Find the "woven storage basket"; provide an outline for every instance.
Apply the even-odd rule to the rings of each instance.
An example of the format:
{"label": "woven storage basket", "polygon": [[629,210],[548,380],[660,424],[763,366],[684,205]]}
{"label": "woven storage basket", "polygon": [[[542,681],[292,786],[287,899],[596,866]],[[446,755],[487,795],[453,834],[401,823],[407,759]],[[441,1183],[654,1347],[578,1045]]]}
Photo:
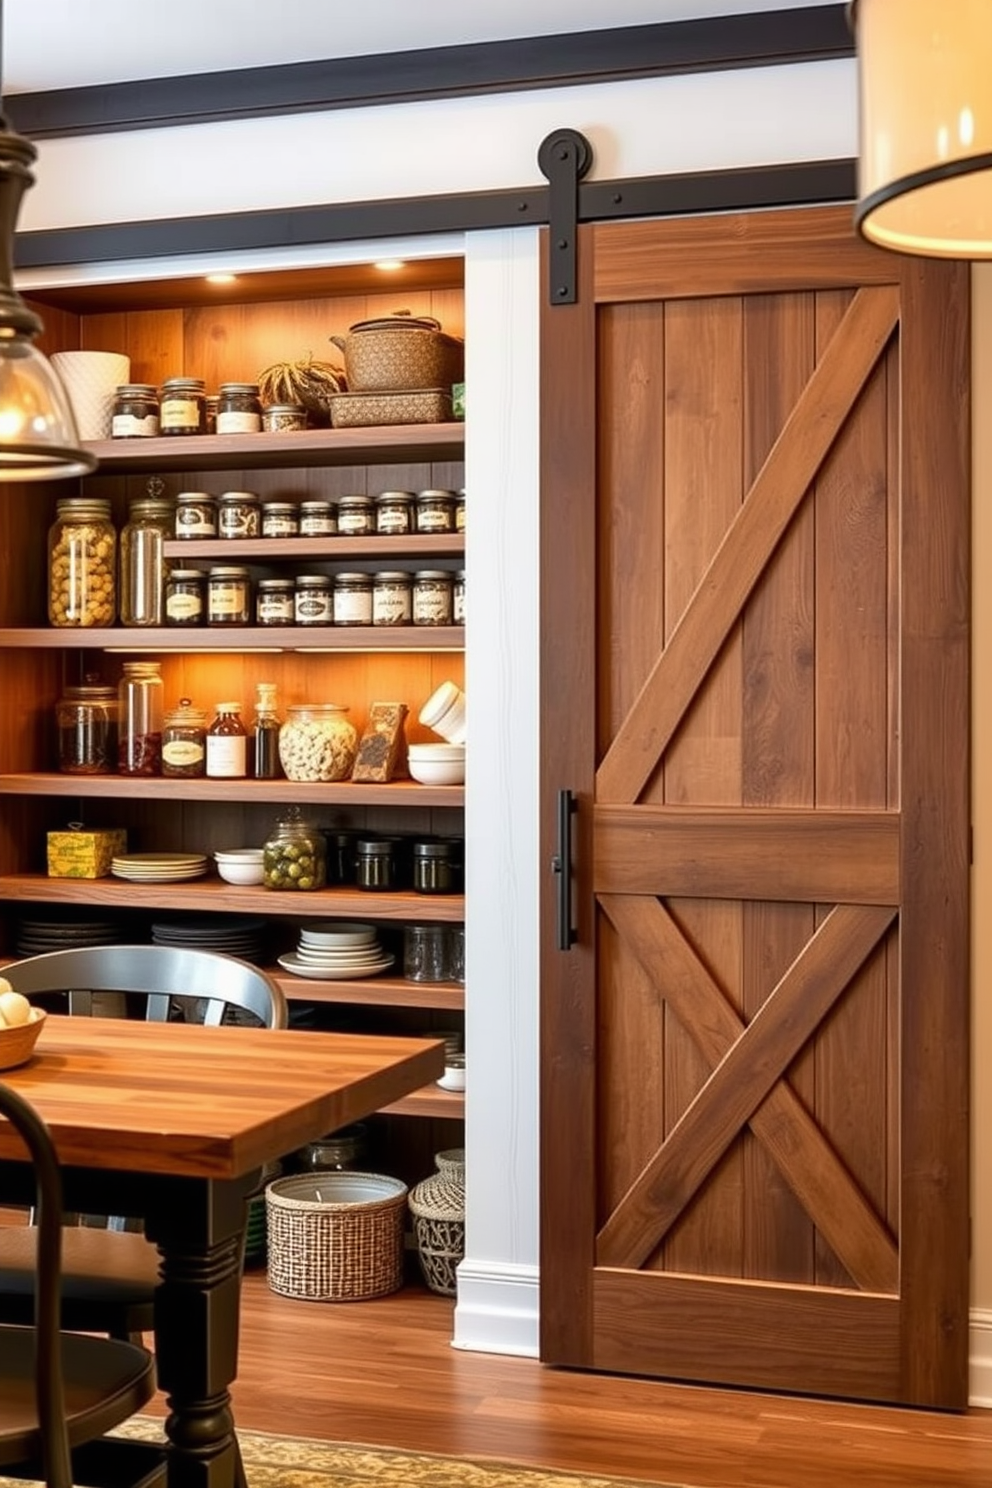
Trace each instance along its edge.
{"label": "woven storage basket", "polygon": [[271,1290],[287,1296],[320,1301],[362,1300],[398,1290],[403,1280],[404,1228],[407,1188],[400,1180],[381,1175],[344,1171],[330,1171],[277,1179],[266,1188],[268,1279]]}
{"label": "woven storage basket", "polygon": [[431,1290],[444,1295],[456,1295],[456,1269],[464,1254],[465,1228],[464,1149],[451,1149],[434,1156],[438,1171],[415,1186],[409,1198],[419,1259],[425,1281]]}
{"label": "woven storage basket", "polygon": [[448,422],[452,420],[452,397],[442,388],[428,388],[416,391],[401,391],[331,394],[328,400],[328,408],[332,427],[354,427]]}
{"label": "woven storage basket", "polygon": [[463,376],[464,348],[461,340],[443,332],[438,321],[430,317],[413,317],[401,312],[391,316],[352,324],[348,337],[332,336],[331,340],[344,354],[347,383],[351,392],[372,392],[448,388]]}

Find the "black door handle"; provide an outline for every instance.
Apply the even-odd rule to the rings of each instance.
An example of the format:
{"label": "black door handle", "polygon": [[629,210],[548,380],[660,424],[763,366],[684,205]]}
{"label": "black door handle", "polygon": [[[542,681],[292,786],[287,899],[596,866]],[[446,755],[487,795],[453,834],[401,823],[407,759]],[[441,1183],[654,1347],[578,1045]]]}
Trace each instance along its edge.
{"label": "black door handle", "polygon": [[572,817],[577,809],[577,803],[571,790],[563,789],[557,794],[557,847],[551,862],[552,872],[557,875],[556,913],[556,947],[560,950],[569,950],[579,937],[572,923]]}

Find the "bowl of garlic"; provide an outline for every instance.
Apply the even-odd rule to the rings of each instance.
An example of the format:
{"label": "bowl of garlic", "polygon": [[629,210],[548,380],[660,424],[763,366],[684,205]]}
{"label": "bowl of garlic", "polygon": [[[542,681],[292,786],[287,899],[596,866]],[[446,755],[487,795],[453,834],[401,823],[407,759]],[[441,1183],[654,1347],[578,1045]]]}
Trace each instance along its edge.
{"label": "bowl of garlic", "polygon": [[0,976],[0,1069],[9,1069],[25,1063],[31,1056],[46,1016],[43,1010],[32,1006],[23,995],[14,991],[7,979]]}

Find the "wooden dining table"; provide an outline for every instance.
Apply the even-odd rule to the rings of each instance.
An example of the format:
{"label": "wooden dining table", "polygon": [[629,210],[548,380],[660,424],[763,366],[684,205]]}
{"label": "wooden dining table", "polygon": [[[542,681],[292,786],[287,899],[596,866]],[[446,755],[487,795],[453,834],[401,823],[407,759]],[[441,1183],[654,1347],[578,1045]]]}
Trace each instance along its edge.
{"label": "wooden dining table", "polygon": [[[32,1057],[22,1066],[0,1072],[0,1078],[32,1103],[50,1129],[62,1168],[67,1209],[139,1216],[162,1258],[155,1304],[155,1349],[159,1384],[168,1399],[166,1462],[169,1488],[235,1488],[242,1472],[229,1391],[237,1372],[240,1286],[247,1199],[258,1187],[262,1165],[291,1153],[309,1141],[368,1115],[442,1075],[444,1043],[430,1039],[58,1016],[49,1013]],[[33,1202],[33,1174],[14,1128],[0,1117],[0,1205]]]}

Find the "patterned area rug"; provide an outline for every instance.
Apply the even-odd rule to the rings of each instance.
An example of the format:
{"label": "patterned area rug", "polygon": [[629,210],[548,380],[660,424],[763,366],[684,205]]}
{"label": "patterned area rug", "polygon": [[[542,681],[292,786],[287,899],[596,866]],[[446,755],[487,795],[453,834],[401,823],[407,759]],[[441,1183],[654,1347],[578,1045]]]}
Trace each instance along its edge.
{"label": "patterned area rug", "polygon": [[[343,1445],[239,1430],[238,1435],[251,1488],[680,1488],[676,1485],[581,1475],[472,1460],[450,1458],[355,1445]],[[145,1418],[134,1418],[118,1434],[158,1441],[161,1435],[161,1422]]]}

